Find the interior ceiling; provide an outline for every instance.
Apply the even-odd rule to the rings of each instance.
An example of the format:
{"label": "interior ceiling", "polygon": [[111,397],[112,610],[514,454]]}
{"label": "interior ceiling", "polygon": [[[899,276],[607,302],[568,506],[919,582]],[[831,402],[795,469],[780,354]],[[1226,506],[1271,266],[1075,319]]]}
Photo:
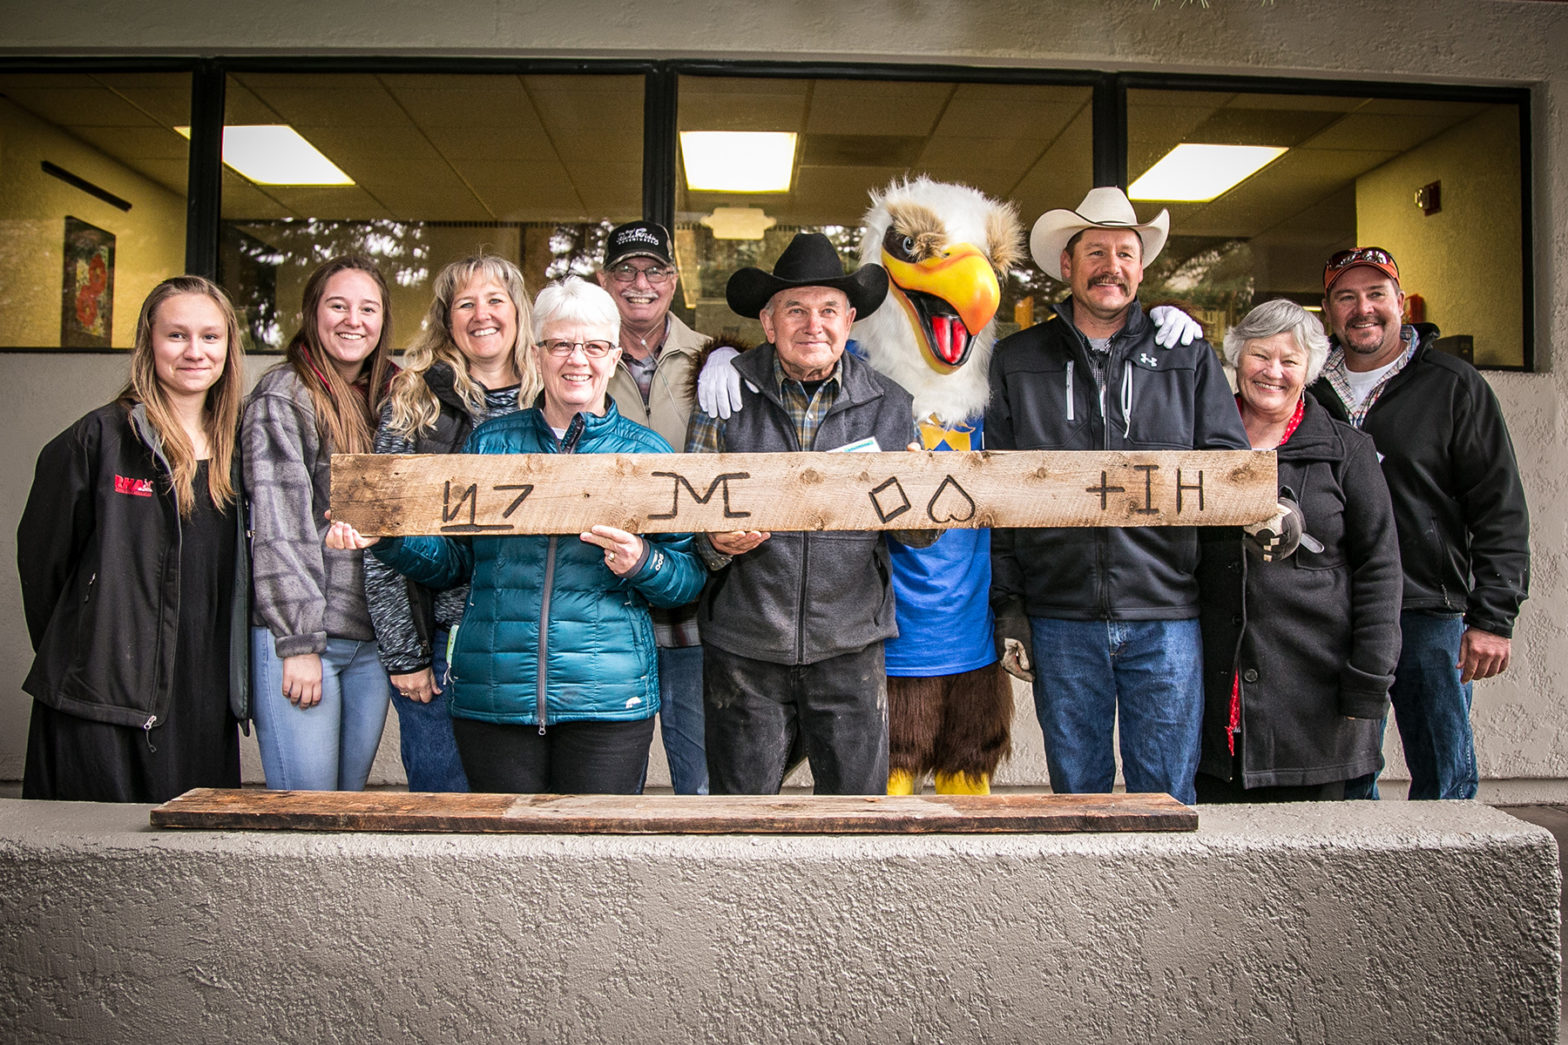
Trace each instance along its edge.
{"label": "interior ceiling", "polygon": [[[230,220],[258,222],[281,219],[525,222],[624,219],[640,212],[643,78],[636,76],[426,75],[240,73],[229,76],[226,120],[231,123],[290,123],[356,181],[348,188],[257,186],[225,168],[222,213]],[[785,194],[735,195],[677,190],[677,218],[690,222],[720,206],[759,206],[783,225],[855,224],[867,205],[867,192],[909,172],[964,182],[1017,203],[1027,222],[1046,209],[1074,205],[1091,186],[1091,92],[1085,87],[926,82],[683,77],[680,84],[680,128],[699,130],[793,130],[802,136],[792,190]],[[1182,237],[1250,239],[1254,245],[1319,250],[1354,237],[1354,179],[1484,109],[1484,104],[1315,96],[1139,90],[1129,96],[1129,169],[1134,178],[1180,141],[1286,145],[1286,155],[1212,203],[1170,205],[1173,230]],[[179,194],[185,192],[187,143],[171,128],[188,122],[189,78],[170,74],[23,74],[0,76],[0,95]],[[1160,205],[1139,202],[1140,215]]]}

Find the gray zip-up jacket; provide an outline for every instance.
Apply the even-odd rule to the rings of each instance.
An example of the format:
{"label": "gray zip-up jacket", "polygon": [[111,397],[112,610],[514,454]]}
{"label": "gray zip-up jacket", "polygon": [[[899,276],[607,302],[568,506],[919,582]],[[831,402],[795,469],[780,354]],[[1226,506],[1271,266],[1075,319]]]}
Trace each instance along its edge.
{"label": "gray zip-up jacket", "polygon": [[264,374],[247,401],[241,427],[247,495],[251,505],[253,590],[252,624],[270,629],[279,658],[325,651],[327,637],[375,641],[364,593],[362,553],[355,551],[334,551],[324,547],[330,492],[330,448],[320,437],[309,392],[290,365],[284,362]]}

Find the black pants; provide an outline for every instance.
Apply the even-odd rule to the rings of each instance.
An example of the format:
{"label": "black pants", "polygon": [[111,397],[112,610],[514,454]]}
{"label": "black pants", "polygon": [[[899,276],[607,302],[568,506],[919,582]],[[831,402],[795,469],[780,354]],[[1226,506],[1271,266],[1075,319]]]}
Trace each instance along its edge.
{"label": "black pants", "polygon": [[875,642],[860,650],[809,665],[784,665],[752,660],[704,643],[705,734],[711,794],[777,794],[788,769],[791,751],[799,739],[810,764],[817,794],[886,794],[888,766],[887,704],[882,642]]}
{"label": "black pants", "polygon": [[639,791],[648,759],[655,721],[651,718],[627,722],[569,722],[550,725],[542,735],[536,725],[499,724],[454,717],[453,730],[465,772],[474,793],[635,794]]}

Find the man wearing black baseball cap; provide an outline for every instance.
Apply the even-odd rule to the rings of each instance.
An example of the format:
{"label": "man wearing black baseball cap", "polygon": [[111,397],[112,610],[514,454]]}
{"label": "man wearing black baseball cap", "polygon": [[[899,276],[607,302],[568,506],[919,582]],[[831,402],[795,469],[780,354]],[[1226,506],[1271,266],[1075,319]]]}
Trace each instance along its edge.
{"label": "man wearing black baseball cap", "polygon": [[[1410,799],[1475,798],[1478,778],[1470,720],[1471,681],[1501,674],[1510,665],[1512,625],[1529,588],[1528,511],[1510,438],[1499,404],[1489,385],[1471,365],[1432,346],[1439,333],[1434,325],[1404,323],[1399,268],[1391,253],[1375,246],[1336,252],[1325,265],[1323,315],[1334,336],[1328,361],[1311,391],[1332,414],[1373,437],[1394,507],[1404,578],[1401,620],[1402,648],[1390,696],[1411,776]],[[1375,775],[1347,785],[1347,797],[1376,797]]]}
{"label": "man wearing black baseball cap", "polygon": [[[696,543],[716,575],[701,599],[708,760],[713,793],[778,793],[797,739],[803,744],[818,794],[883,794],[886,790],[888,758],[883,640],[897,633],[885,535],[879,532],[737,532],[700,535]],[[735,358],[734,367],[744,379],[741,409],[725,419],[694,411],[686,449],[701,452],[791,452],[805,450],[903,450],[915,437],[911,397],[902,388],[844,350],[853,321],[878,309],[887,294],[886,272],[872,264],[847,275],[832,242],[818,233],[799,233],[769,272],[756,268],[739,269],[727,284],[727,301],[738,315],[759,320],[768,342]],[[891,536],[921,546],[934,540],[934,530]]]}
{"label": "man wearing black baseball cap", "polygon": [[[683,446],[692,407],[691,389],[693,370],[710,339],[696,333],[669,311],[678,283],[670,233],[661,223],[635,220],[612,229],[606,239],[603,265],[596,279],[614,300],[620,315],[620,358],[607,389],[620,414],[660,433],[674,448]],[[694,605],[670,610],[653,609],[661,693],[660,730],[676,794],[708,794],[702,702],[702,655]]]}

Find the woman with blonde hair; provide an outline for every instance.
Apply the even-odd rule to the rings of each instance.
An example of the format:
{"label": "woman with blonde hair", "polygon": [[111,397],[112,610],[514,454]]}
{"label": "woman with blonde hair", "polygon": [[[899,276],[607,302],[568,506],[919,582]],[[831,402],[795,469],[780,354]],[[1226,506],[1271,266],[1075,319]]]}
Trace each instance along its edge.
{"label": "woman with blonde hair", "polygon": [[379,664],[363,586],[362,556],[324,549],[332,453],[369,453],[391,366],[391,330],[386,282],[371,259],[347,254],[318,266],[305,284],[300,328],[287,346],[285,360],[262,376],[246,405],[241,429],[253,526],[253,602],[251,648],[258,739],[267,786],[275,789],[362,790],[379,744],[387,708],[387,679]]}
{"label": "woman with blonde hair", "polygon": [[[453,262],[440,271],[433,282],[433,300],[420,333],[404,355],[404,365],[383,408],[374,446],[374,453],[454,453],[460,451],[472,430],[486,421],[528,407],[539,391],[539,378],[531,356],[531,316],[522,274],[512,262],[494,255],[477,255]],[[392,705],[399,719],[401,753],[410,791],[468,791],[446,697],[446,649],[449,635],[460,624],[470,588],[465,583],[434,591],[408,579],[367,553],[364,564],[366,596],[382,663],[393,685]]]}
{"label": "woman with blonde hair", "polygon": [[137,321],[129,381],[115,401],[85,416],[43,448],[16,539],[25,616],[36,656],[23,688],[34,697],[23,783],[23,797],[161,803],[193,787],[239,787],[238,722],[248,716],[245,627],[249,590],[236,435],[243,389],[243,352],[235,314],[223,290],[202,277],[180,276],[163,281],[146,297]]}

